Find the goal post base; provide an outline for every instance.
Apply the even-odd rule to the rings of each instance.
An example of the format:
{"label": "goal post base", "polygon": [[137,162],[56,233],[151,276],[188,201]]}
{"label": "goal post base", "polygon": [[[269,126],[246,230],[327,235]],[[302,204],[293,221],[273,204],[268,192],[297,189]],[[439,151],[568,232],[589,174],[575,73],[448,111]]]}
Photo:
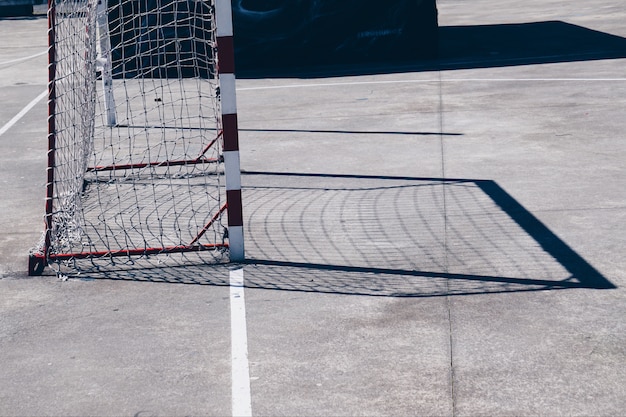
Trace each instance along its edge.
{"label": "goal post base", "polygon": [[[52,263],[72,262],[83,259],[93,260],[110,258],[133,257],[143,257],[196,252],[229,250],[229,243],[218,243],[216,244],[182,245],[175,246],[133,249],[128,249],[113,251],[102,251],[56,254],[49,254],[47,258],[41,254],[29,254],[28,276],[39,276],[43,274],[45,267]],[[238,262],[239,258],[236,260],[229,260],[232,262]]]}
{"label": "goal post base", "polygon": [[30,254],[28,262],[28,276],[41,276],[44,270],[47,265],[45,258],[43,255],[34,254]]}

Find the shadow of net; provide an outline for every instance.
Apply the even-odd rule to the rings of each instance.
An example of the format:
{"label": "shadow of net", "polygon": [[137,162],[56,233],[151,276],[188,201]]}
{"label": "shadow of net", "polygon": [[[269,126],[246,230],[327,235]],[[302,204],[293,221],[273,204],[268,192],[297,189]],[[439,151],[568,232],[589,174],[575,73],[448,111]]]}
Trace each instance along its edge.
{"label": "shadow of net", "polygon": [[246,286],[265,289],[378,296],[417,297],[580,288],[614,288],[607,280],[493,181],[411,178],[249,173],[245,175],[244,197],[246,204],[246,243],[247,247]]}

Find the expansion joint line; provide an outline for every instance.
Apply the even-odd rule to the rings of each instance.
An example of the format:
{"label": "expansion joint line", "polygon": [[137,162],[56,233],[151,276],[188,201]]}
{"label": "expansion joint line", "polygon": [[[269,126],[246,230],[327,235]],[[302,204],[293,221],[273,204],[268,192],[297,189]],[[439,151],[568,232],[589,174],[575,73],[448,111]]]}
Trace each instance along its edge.
{"label": "expansion joint line", "polygon": [[[444,180],[442,184],[443,226],[444,266],[445,273],[449,273],[448,242],[448,216],[446,187],[447,189],[446,176],[444,131],[444,114],[443,89],[443,82],[441,72],[439,70],[438,75],[439,80],[438,84],[439,106],[439,135],[441,159],[441,176]],[[454,355],[454,344],[452,314],[452,302],[450,293],[449,280],[446,280],[446,304],[448,324],[449,356],[449,373],[452,416],[456,416],[455,370]]]}

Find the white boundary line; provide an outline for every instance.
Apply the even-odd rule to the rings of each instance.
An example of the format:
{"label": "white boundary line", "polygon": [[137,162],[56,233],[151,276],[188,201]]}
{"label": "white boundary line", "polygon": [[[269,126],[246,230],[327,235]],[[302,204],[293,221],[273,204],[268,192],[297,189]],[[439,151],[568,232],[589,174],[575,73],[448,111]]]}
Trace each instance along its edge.
{"label": "white boundary line", "polygon": [[404,84],[424,83],[469,82],[625,82],[626,78],[452,78],[448,79],[434,79],[412,80],[390,80],[368,81],[345,82],[327,83],[295,84],[290,84],[269,86],[249,87],[237,88],[237,91],[269,90],[274,89],[305,88],[320,87],[342,86],[363,85]]}
{"label": "white boundary line", "polygon": [[40,101],[47,96],[48,92],[47,89],[28,104],[16,115],[3,126],[0,129],[0,137],[13,126],[26,114]]}
{"label": "white boundary line", "polygon": [[28,60],[45,54],[49,51],[46,50],[45,51],[35,54],[25,57],[15,59],[7,61],[1,62],[0,61],[0,66],[11,64],[19,62]]}
{"label": "white boundary line", "polygon": [[230,271],[230,298],[231,320],[231,339],[232,383],[232,415],[239,417],[248,417],[252,416],[251,403],[250,382],[247,339],[247,332],[245,302],[244,291],[244,271],[242,267],[241,269]]}

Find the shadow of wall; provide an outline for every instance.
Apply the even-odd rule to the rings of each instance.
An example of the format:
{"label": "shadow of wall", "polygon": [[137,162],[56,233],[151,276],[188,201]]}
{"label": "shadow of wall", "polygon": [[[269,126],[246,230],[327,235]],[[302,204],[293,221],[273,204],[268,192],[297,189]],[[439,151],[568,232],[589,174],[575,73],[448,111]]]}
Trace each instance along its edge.
{"label": "shadow of wall", "polygon": [[[321,77],[426,71],[450,70],[583,61],[626,58],[626,42],[625,38],[560,21],[544,21],[516,24],[507,24],[439,27],[437,37],[437,58],[409,59],[406,55],[396,54],[378,62],[354,61],[350,63],[338,62],[305,66],[299,66],[297,62],[273,68],[239,68],[238,78],[275,77]],[[405,43],[403,48],[412,48],[411,43]]]}

